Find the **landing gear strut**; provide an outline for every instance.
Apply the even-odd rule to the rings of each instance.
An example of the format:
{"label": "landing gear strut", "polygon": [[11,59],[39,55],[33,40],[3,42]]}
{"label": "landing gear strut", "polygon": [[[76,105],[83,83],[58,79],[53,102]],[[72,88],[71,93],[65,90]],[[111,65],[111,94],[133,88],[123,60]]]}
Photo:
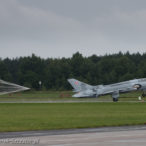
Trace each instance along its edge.
{"label": "landing gear strut", "polygon": [[113,98],[113,102],[118,102],[118,98]]}
{"label": "landing gear strut", "polygon": [[112,93],[113,102],[118,102],[119,95],[119,91],[116,91]]}

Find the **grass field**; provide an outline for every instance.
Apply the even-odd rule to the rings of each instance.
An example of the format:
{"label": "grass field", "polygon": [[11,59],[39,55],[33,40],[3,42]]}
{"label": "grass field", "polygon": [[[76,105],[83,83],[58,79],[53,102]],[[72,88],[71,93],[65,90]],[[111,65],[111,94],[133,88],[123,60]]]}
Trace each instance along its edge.
{"label": "grass field", "polygon": [[146,104],[145,102],[137,103],[128,103],[125,102],[121,103],[46,103],[42,104],[34,103],[32,104],[28,103],[22,104],[14,103],[8,104],[10,103],[1,103],[0,106],[0,131],[14,131],[37,130],[59,129],[76,128],[98,127],[107,126],[112,126],[127,125],[146,124]]}
{"label": "grass field", "polygon": [[[3,95],[0,96],[0,102],[10,102],[36,101],[63,101],[61,102],[68,101],[85,101],[88,103],[46,103],[42,104],[36,103],[0,103],[0,131],[14,131],[37,130],[61,129],[74,128],[80,128],[110,126],[129,125],[146,124],[146,102],[135,102],[131,103],[126,101],[138,101],[137,97],[141,95],[141,92],[135,92],[124,94],[120,94],[119,101],[125,101],[120,103],[104,103],[101,101],[112,101],[111,96],[102,96],[98,98],[72,98],[72,91],[29,91],[27,92],[17,93],[13,94]],[[100,101],[102,102],[95,102]]]}

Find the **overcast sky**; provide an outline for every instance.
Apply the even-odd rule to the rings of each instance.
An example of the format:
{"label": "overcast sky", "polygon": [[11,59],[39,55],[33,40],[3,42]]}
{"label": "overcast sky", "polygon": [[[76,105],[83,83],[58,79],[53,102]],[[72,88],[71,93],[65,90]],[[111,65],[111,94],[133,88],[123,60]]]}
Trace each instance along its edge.
{"label": "overcast sky", "polygon": [[71,57],[73,53],[78,51],[85,56],[89,56],[93,54],[100,55],[115,53],[120,51],[124,52],[128,51],[132,53],[137,52],[141,53],[146,52],[146,0],[0,0],[0,57],[3,58],[8,57],[13,58],[11,57],[27,56],[33,53],[37,55],[45,58],[50,57]]}

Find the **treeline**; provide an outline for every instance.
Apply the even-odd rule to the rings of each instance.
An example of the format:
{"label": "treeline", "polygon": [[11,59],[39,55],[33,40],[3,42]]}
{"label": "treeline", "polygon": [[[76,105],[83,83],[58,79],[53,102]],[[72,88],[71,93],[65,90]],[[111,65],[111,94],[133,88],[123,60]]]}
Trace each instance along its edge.
{"label": "treeline", "polygon": [[103,56],[93,55],[89,57],[83,57],[78,51],[70,58],[58,58],[54,59],[52,58],[44,59],[37,56],[33,54],[31,57],[23,57],[12,59],[7,58],[5,59],[0,59],[0,78],[4,80],[12,82],[32,88],[37,90],[41,88],[44,90],[48,89],[53,90],[67,90],[72,88],[67,81],[68,78],[75,78],[77,79],[93,85],[102,84],[108,84],[127,80],[137,78],[142,78],[146,77],[146,53],[142,54],[137,53],[135,54],[131,54],[128,52],[124,54],[120,52],[118,54],[108,55]]}

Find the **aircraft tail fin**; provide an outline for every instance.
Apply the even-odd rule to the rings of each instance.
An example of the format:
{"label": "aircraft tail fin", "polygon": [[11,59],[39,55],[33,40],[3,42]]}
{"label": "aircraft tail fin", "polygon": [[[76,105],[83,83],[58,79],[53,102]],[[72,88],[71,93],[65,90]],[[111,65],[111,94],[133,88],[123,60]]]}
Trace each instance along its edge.
{"label": "aircraft tail fin", "polygon": [[82,82],[75,79],[68,79],[68,81],[72,86],[74,88],[74,92],[78,92],[83,90],[90,89],[92,86]]}

